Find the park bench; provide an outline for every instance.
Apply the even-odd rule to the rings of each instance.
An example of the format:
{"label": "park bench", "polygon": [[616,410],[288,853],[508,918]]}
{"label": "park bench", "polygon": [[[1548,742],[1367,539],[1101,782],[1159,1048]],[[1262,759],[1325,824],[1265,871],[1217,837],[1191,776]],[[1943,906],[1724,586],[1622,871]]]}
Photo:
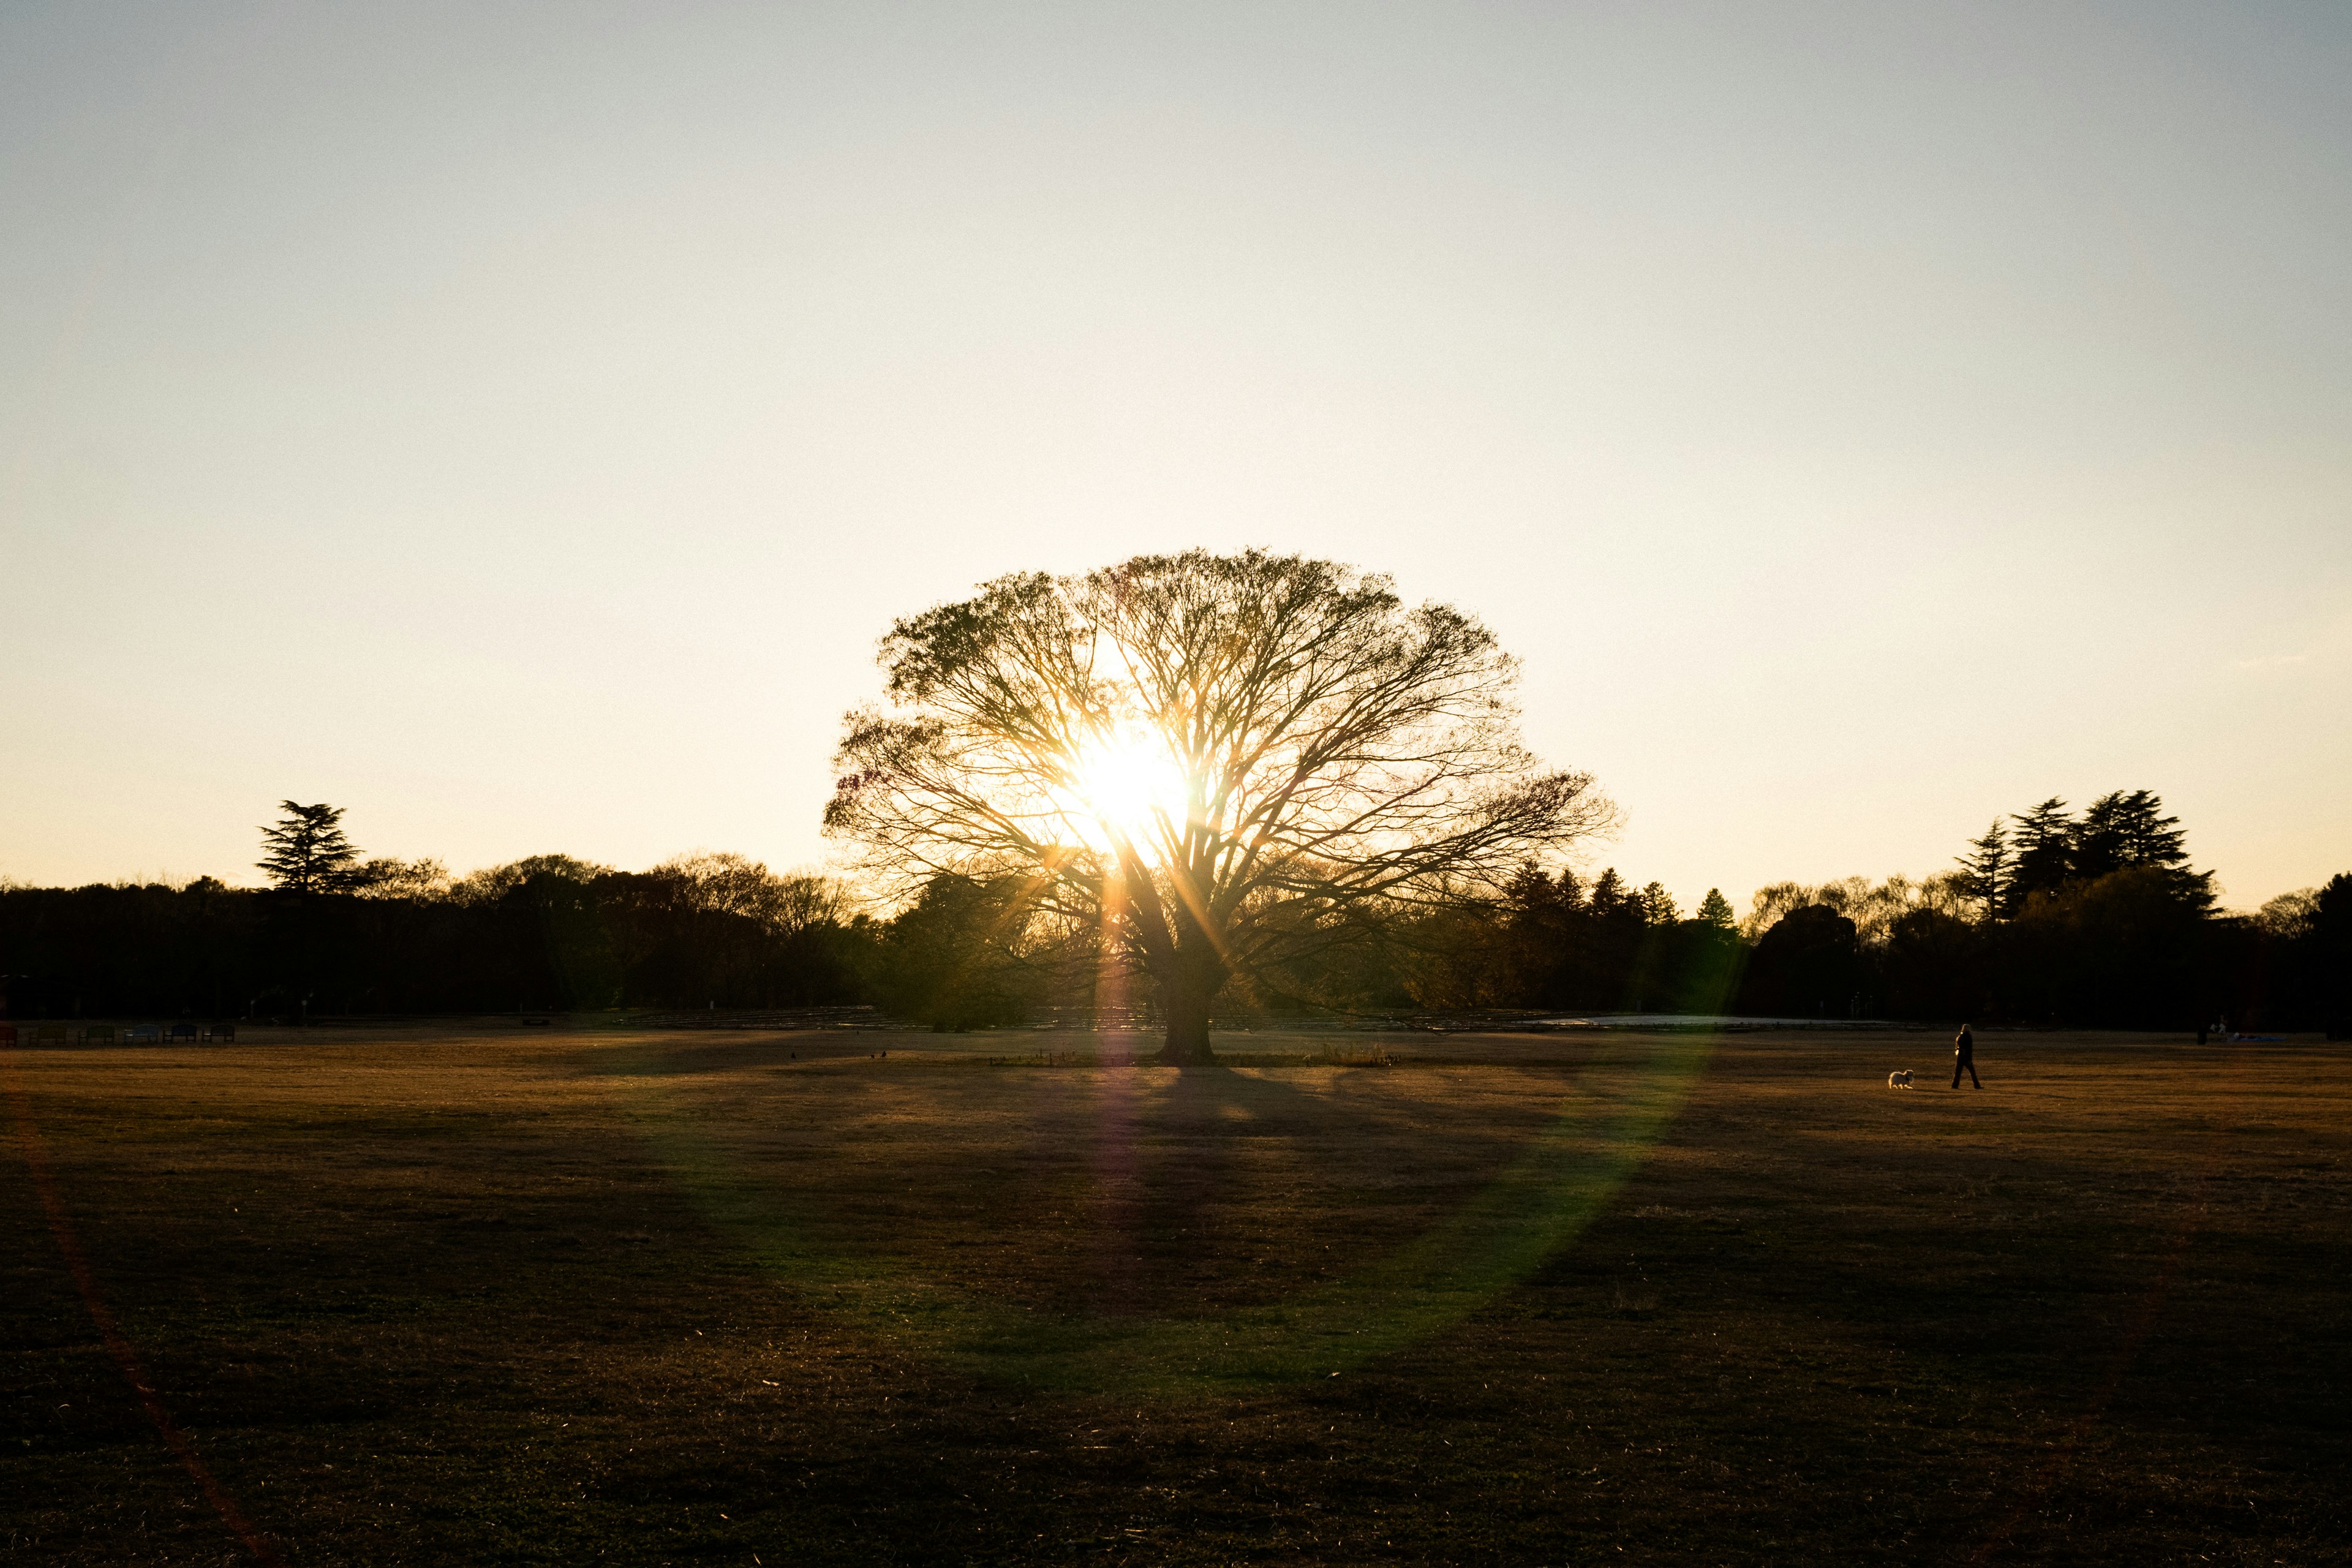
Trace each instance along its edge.
{"label": "park bench", "polygon": [[37,1028],[35,1037],[37,1043],[67,1044],[68,1040],[68,1028],[63,1024],[44,1024]]}
{"label": "park bench", "polygon": [[158,1025],[146,1024],[130,1026],[123,1032],[123,1037],[128,1042],[156,1041],[162,1039],[162,1030]]}
{"label": "park bench", "polygon": [[93,1025],[85,1026],[81,1032],[81,1040],[84,1045],[112,1044],[117,1031],[110,1026]]}
{"label": "park bench", "polygon": [[169,1038],[175,1043],[184,1041],[193,1043],[199,1039],[199,1030],[194,1023],[184,1022],[172,1025]]}
{"label": "park bench", "polygon": [[0,1023],[0,1047],[14,1047],[16,1042],[16,1030],[13,1024]]}
{"label": "park bench", "polygon": [[235,1041],[236,1032],[236,1024],[228,1022],[215,1022],[210,1028],[209,1038],[215,1043],[229,1043]]}

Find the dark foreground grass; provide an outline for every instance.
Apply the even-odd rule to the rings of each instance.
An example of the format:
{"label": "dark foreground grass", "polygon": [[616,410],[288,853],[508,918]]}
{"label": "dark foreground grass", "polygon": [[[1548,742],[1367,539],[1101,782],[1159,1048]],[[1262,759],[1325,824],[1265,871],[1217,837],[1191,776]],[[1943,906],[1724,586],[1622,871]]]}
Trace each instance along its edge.
{"label": "dark foreground grass", "polygon": [[[1946,1090],[1930,1037],[1398,1037],[1331,1053],[1320,1043],[1234,1036],[1220,1047],[1255,1064],[1205,1077],[1101,1064],[1084,1037],[536,1035],[488,1029],[279,1037],[205,1049],[19,1051],[0,1058],[18,1134],[0,1173],[0,1562],[117,1564],[251,1561],[124,1380],[68,1268],[26,1160],[38,1155],[123,1340],[217,1487],[288,1563],[2319,1563],[2350,1561],[2352,1089],[2341,1047],[2195,1047],[2116,1037],[1988,1036],[1984,1092]],[[1925,1069],[1916,1092],[1883,1086],[1896,1066]]]}

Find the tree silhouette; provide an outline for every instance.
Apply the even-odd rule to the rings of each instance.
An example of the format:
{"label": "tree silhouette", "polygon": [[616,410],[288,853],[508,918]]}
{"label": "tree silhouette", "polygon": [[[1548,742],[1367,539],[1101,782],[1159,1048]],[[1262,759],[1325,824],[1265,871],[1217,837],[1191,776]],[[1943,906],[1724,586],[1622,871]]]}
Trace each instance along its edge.
{"label": "tree silhouette", "polygon": [[267,873],[278,890],[301,894],[348,890],[360,884],[359,853],[340,826],[345,809],[324,804],[305,805],[285,799],[278,822],[260,828],[266,856],[256,866]]}
{"label": "tree silhouette", "polygon": [[2012,857],[2003,824],[1997,818],[1980,838],[1969,841],[1970,854],[1958,858],[1962,877],[1961,890],[1965,896],[1982,903],[1982,920],[1989,924],[1997,918],[2004,905],[2012,875]]}
{"label": "tree silhouette", "polygon": [[2151,791],[2141,789],[2129,792],[2114,791],[2089,805],[2074,832],[2074,875],[2086,881],[2128,868],[2152,868],[2163,872],[2165,886],[2176,900],[2203,910],[2213,903],[2211,874],[2190,871],[2184,834],[2176,816],[2163,815],[2162,801]]}
{"label": "tree silhouette", "polygon": [[1760,1014],[1822,1017],[1845,1016],[1864,984],[1864,971],[1855,922],[1827,904],[1815,903],[1795,909],[1771,926],[1758,943],[1747,978],[1746,1010]]}
{"label": "tree silhouette", "polygon": [[2055,895],[2074,875],[2074,826],[2063,799],[2053,796],[2014,818],[2017,827],[2013,841],[2014,859],[2002,907],[2003,915],[2015,915],[2033,894]]}
{"label": "tree silhouette", "polygon": [[2314,894],[2309,927],[2304,940],[2309,950],[2324,1026],[2329,1041],[2352,1039],[2352,873],[2337,875]]}
{"label": "tree silhouette", "polygon": [[1526,858],[1604,828],[1615,815],[1587,773],[1544,770],[1519,742],[1512,698],[1517,665],[1479,622],[1446,605],[1404,606],[1386,579],[1336,563],[1253,552],[1230,557],[1193,551],[1068,576],[1014,574],[984,584],[975,597],[898,621],[880,646],[891,706],[848,715],[827,831],[863,847],[868,871],[908,894],[941,871],[989,885],[1018,876],[1024,900],[1150,974],[1167,1019],[1165,1061],[1207,1063],[1210,1005],[1234,974],[1265,976],[1359,932],[1365,916],[1501,892]]}

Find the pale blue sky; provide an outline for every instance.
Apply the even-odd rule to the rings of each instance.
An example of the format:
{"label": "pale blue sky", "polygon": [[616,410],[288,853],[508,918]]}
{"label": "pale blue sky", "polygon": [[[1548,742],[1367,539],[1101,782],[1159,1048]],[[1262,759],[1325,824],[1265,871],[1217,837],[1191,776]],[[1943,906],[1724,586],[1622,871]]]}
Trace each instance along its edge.
{"label": "pale blue sky", "polygon": [[1352,560],[1484,616],[1525,658],[1528,737],[1551,759],[1596,771],[1629,816],[1605,859],[1694,903],[1708,886],[1938,868],[1997,813],[2122,786],[2159,790],[2240,908],[2352,865],[2352,9],[2341,5],[1349,5],[668,6],[10,5],[0,17],[0,720],[8,739],[0,876],[67,882],[164,872],[253,880],[254,829],[281,795],[342,803],[364,848],[472,866],[554,849],[635,867],[698,845],[811,863],[838,714],[877,689],[871,645],[891,619],[1015,568],[1077,569],[1146,550],[1258,543]]}

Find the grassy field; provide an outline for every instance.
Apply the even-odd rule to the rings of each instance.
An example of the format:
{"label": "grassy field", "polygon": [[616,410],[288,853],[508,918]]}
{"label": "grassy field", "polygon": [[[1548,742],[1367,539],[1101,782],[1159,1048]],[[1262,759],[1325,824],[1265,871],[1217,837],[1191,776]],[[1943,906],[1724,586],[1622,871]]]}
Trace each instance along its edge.
{"label": "grassy field", "polygon": [[1935,1035],[1220,1037],[1233,1070],[1189,1077],[1120,1064],[1118,1042],[1055,1036],[527,1032],[509,1023],[467,1029],[260,1031],[233,1046],[0,1052],[15,1142],[0,1163],[0,1561],[108,1564],[255,1561],[227,1516],[284,1563],[2322,1563],[2352,1561],[2352,1063],[2316,1041],[2210,1047],[2118,1035],[1985,1034],[1982,1091],[1946,1089],[1949,1048]]}

